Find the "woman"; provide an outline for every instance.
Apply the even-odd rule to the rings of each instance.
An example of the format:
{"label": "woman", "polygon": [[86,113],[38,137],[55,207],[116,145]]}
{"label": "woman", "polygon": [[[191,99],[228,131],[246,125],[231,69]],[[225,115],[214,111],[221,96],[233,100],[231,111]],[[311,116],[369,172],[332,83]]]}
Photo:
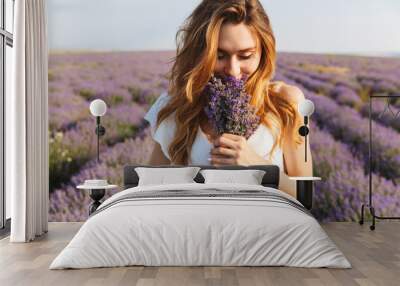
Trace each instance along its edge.
{"label": "woman", "polygon": [[[149,165],[170,164],[254,165],[259,164],[274,164],[280,167],[282,176],[280,187],[294,196],[294,186],[287,179],[283,172],[290,176],[312,176],[312,159],[308,142],[307,149],[309,161],[304,161],[304,139],[297,134],[302,121],[296,105],[305,97],[299,88],[280,82],[270,83],[274,73],[276,56],[275,41],[268,17],[259,1],[255,0],[203,0],[188,18],[177,34],[177,53],[170,75],[170,84],[168,92],[160,96],[145,117],[151,124],[153,137],[156,142]],[[241,136],[225,133],[217,137],[204,112],[205,100],[201,95],[212,74],[218,75],[232,76],[238,79],[247,76],[246,90],[251,96],[251,102],[261,119],[261,124],[248,140]]]}

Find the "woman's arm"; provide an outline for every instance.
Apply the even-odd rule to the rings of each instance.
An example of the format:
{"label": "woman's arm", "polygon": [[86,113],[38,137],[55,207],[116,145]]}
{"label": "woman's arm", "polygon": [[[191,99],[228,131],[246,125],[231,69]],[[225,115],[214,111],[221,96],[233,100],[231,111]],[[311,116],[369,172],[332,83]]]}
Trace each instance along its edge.
{"label": "woman's arm", "polygon": [[[285,169],[285,173],[291,176],[312,176],[313,171],[312,162],[312,156],[310,150],[310,135],[307,135],[307,162],[305,162],[305,157],[304,151],[305,147],[305,143],[304,139],[300,145],[296,145],[295,140],[291,135],[293,130],[297,133],[299,129],[303,122],[302,116],[298,113],[301,118],[301,124],[288,128],[283,136],[283,144],[282,149],[284,160]],[[284,96],[296,106],[296,113],[297,111],[297,106],[301,101],[305,99],[304,95],[300,89],[294,86],[284,85],[281,89],[281,95]]]}
{"label": "woman's arm", "polygon": [[303,177],[313,176],[312,155],[311,156],[309,141],[310,143],[310,135],[307,135],[307,162],[305,162],[305,151],[304,153],[305,146],[305,142],[301,143],[302,144],[296,146],[292,142],[288,142],[284,143],[283,148],[283,155],[285,167],[285,173],[291,176],[299,176]]}
{"label": "woman's arm", "polygon": [[171,163],[169,159],[165,157],[164,153],[163,152],[159,143],[155,142],[154,148],[152,152],[150,160],[149,159],[148,165],[170,165]]}

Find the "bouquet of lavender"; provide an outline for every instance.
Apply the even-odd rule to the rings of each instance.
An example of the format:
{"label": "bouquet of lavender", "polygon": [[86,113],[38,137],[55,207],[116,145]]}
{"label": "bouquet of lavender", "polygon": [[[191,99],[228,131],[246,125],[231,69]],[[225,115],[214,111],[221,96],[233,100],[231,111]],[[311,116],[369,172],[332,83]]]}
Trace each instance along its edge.
{"label": "bouquet of lavender", "polygon": [[246,94],[245,85],[246,78],[238,80],[233,77],[228,77],[218,78],[213,75],[207,84],[203,94],[208,97],[208,102],[204,109],[210,123],[218,134],[229,133],[243,136],[247,139],[252,135],[257,128],[260,122],[260,118],[255,112],[255,108],[250,105],[250,95]]}

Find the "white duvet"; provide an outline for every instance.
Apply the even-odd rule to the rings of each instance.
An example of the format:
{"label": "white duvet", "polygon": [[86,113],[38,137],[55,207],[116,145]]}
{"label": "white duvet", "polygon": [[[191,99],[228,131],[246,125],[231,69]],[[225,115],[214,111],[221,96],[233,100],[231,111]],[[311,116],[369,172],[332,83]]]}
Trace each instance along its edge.
{"label": "white duvet", "polygon": [[218,191],[240,191],[253,190],[267,192],[278,198],[285,198],[299,204],[296,200],[276,189],[261,186],[232,184],[200,184],[194,183],[159,186],[142,186],[128,189],[116,194],[108,199],[99,207],[98,212],[89,218],[82,226],[76,235],[50,265],[50,269],[103,267],[135,265],[156,266],[245,266],[280,266],[350,268],[350,264],[314,218],[299,208],[276,199],[267,199],[250,197],[199,197],[183,196],[122,200],[141,192],[179,190],[206,193],[211,189]]}

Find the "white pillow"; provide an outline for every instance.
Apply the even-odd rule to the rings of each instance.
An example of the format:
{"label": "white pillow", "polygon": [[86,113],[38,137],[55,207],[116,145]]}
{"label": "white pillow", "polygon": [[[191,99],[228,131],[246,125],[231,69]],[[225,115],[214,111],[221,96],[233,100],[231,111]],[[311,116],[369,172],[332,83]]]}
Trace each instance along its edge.
{"label": "white pillow", "polygon": [[196,183],[193,179],[195,178],[200,169],[199,167],[183,167],[169,168],[167,167],[163,168],[141,167],[136,167],[135,170],[138,175],[139,179],[138,186],[153,185],[173,184],[190,183]]}
{"label": "white pillow", "polygon": [[264,176],[266,172],[262,170],[249,169],[247,170],[227,170],[209,169],[204,170],[199,171],[205,179],[205,183],[231,183],[242,184],[261,185]]}

